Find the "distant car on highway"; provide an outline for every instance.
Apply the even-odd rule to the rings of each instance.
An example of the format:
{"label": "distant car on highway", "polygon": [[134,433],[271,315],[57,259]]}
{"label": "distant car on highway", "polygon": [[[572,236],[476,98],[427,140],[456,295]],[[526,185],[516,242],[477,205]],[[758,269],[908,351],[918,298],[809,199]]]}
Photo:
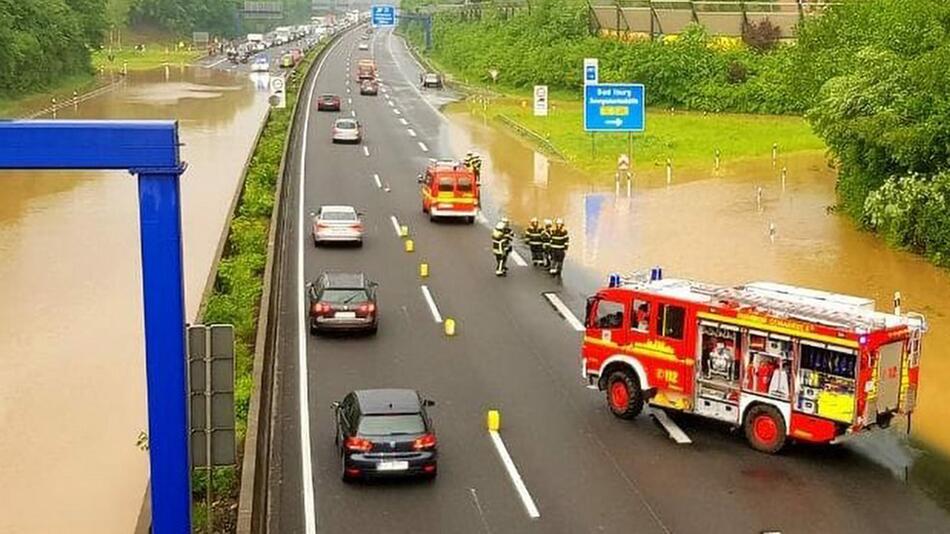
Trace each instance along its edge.
{"label": "distant car on highway", "polygon": [[369,34],[365,33],[364,34],[360,36],[360,39],[364,41],[370,39]]}
{"label": "distant car on highway", "polygon": [[369,50],[369,43],[365,42],[360,42],[358,45],[358,50],[365,51]]}
{"label": "distant car on highway", "polygon": [[263,57],[260,57],[255,59],[251,66],[251,72],[267,72],[271,69],[267,58]]}
{"label": "distant car on highway", "polygon": [[425,74],[423,81],[423,86],[427,88],[436,88],[440,89],[443,88],[443,82],[441,74],[435,73],[430,72]]}
{"label": "distant car on highway", "polygon": [[341,99],[338,95],[330,94],[323,94],[318,97],[317,102],[317,111],[341,111]]}
{"label": "distant car on highway", "polygon": [[286,53],[281,56],[279,64],[281,68],[291,68],[295,66],[295,62],[294,57],[291,53]]}
{"label": "distant car on highway", "polygon": [[342,118],[335,121],[332,131],[332,142],[337,143],[341,142],[360,143],[362,140],[362,129],[360,124],[356,119]]}
{"label": "distant car on highway", "polygon": [[377,331],[379,322],[376,293],[377,284],[371,281],[362,273],[348,273],[324,272],[314,281],[307,285],[309,308],[309,330],[313,334],[330,331],[364,331],[374,335]]}
{"label": "distant car on highway", "polygon": [[435,405],[434,401],[422,397],[417,391],[409,389],[371,389],[353,391],[345,396],[342,401],[332,403],[336,421],[335,442],[342,457],[341,466],[341,479],[346,482],[362,478],[420,476],[432,479],[437,476],[438,447],[435,429],[426,409]]}
{"label": "distant car on highway", "polygon": [[369,95],[374,96],[378,94],[378,83],[374,80],[364,80],[360,85],[360,95]]}
{"label": "distant car on highway", "polygon": [[313,215],[312,226],[312,235],[315,247],[327,242],[349,242],[356,243],[361,246],[363,242],[364,228],[358,211],[351,206],[339,205],[327,205],[322,207]]}

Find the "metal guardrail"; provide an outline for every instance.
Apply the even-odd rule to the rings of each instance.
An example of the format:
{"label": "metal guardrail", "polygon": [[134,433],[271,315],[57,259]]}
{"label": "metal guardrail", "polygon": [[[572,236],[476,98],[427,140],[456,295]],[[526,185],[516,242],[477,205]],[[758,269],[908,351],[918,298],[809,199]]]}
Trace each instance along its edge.
{"label": "metal guardrail", "polygon": [[554,146],[547,138],[536,132],[514,119],[504,114],[499,114],[494,117],[502,123],[535,143],[542,151],[555,156],[560,159],[564,160],[565,158]]}

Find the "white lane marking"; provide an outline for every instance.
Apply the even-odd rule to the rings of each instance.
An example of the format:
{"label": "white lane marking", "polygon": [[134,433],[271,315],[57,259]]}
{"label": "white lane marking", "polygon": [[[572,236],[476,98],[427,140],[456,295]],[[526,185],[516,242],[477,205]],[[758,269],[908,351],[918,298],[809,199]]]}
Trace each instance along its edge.
{"label": "white lane marking", "polygon": [[527,263],[517,251],[512,250],[511,255],[511,256],[517,265],[522,267],[526,267]]}
{"label": "white lane marking", "polygon": [[384,94],[383,95],[386,100],[389,100],[390,98],[390,96],[384,92]]}
{"label": "white lane marking", "polygon": [[401,237],[401,231],[400,225],[397,218],[393,215],[391,215],[390,219],[397,237]]}
{"label": "white lane marking", "polygon": [[355,110],[351,110],[351,115],[354,117],[356,117],[356,112]]}
{"label": "white lane marking", "polygon": [[347,94],[351,93],[351,90],[348,86],[346,89],[346,93],[349,93]]}
{"label": "white lane marking", "polygon": [[412,128],[408,128],[407,131],[408,134],[412,137],[416,137],[417,134],[416,133]]}
{"label": "white lane marking", "polygon": [[408,121],[404,118],[399,118],[400,123],[404,125],[408,125]]}
{"label": "white lane marking", "polygon": [[377,187],[381,189],[382,188],[382,184],[380,178],[378,174],[374,174],[373,177]]}
{"label": "white lane marking", "polygon": [[[404,71],[399,61],[397,60],[392,48],[393,34],[392,32],[387,32],[387,41],[388,51],[399,72],[400,72],[410,88],[415,91],[419,98],[442,120],[447,120],[442,114],[422,93],[416,85]],[[420,70],[424,70],[420,64]]]}
{"label": "white lane marking", "polygon": [[420,148],[423,152],[428,152],[429,149],[428,148],[424,143],[420,141],[418,144]]}
{"label": "white lane marking", "polygon": [[387,100],[387,104],[391,107],[393,107],[395,106],[393,101],[391,100]]}
{"label": "white lane marking", "polygon": [[559,313],[570,325],[573,329],[580,332],[585,330],[584,326],[571,311],[555,293],[547,292],[543,294],[548,301],[552,304]]}
{"label": "white lane marking", "polygon": [[497,431],[490,430],[489,433],[494,445],[513,484],[523,503],[530,518],[535,519],[539,518],[540,514],[531,496],[509,453],[500,435]]}
{"label": "white lane marking", "polygon": [[426,285],[422,285],[421,290],[426,301],[429,307],[434,320],[437,323],[442,323],[443,321],[442,317],[437,307],[435,302],[429,289]]}
{"label": "white lane marking", "polygon": [[688,444],[692,443],[691,439],[688,436],[668,415],[664,410],[658,409],[650,409],[648,413],[666,430],[670,438],[672,438],[677,444]]}
{"label": "white lane marking", "polygon": [[481,224],[486,225],[488,224],[488,220],[485,216],[481,211],[479,211],[476,216],[476,220]]}
{"label": "white lane marking", "polygon": [[399,109],[395,109],[395,107],[393,110],[394,114],[399,115],[401,115],[401,111]]}
{"label": "white lane marking", "polygon": [[208,65],[209,68],[211,68],[215,67],[220,64],[226,61],[227,61],[228,58],[224,58]]}
{"label": "white lane marking", "polygon": [[307,343],[308,330],[306,323],[305,308],[304,263],[304,246],[305,232],[304,207],[307,143],[308,129],[311,109],[317,81],[326,60],[330,55],[329,49],[316,67],[316,71],[312,79],[306,106],[303,131],[301,140],[300,169],[298,189],[298,230],[297,264],[298,326],[298,390],[299,402],[303,495],[305,534],[316,534],[315,494],[313,480],[309,403]]}
{"label": "white lane marking", "polygon": [[352,98],[349,98],[348,96],[348,104],[352,104]]}
{"label": "white lane marking", "polygon": [[364,155],[367,157],[370,155],[368,147],[364,145],[362,148],[363,148]]}

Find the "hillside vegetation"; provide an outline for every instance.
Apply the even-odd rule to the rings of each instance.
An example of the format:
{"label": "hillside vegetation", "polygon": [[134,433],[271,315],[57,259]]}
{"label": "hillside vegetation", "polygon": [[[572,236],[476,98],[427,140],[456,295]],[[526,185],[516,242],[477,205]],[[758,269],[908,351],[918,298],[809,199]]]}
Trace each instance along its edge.
{"label": "hillside vegetation", "polygon": [[[745,44],[711,38],[700,26],[692,26],[678,37],[626,43],[589,35],[588,4],[580,0],[534,0],[528,9],[507,16],[487,2],[478,17],[455,12],[440,13],[435,20],[433,58],[463,81],[491,84],[490,69],[498,70],[497,87],[517,92],[529,90],[533,84],[546,84],[556,91],[579,96],[583,57],[598,57],[602,82],[644,82],[649,105],[709,111],[806,115],[813,129],[825,142],[840,165],[838,188],[841,208],[866,227],[880,232],[897,245],[925,254],[939,264],[950,265],[950,75],[950,3],[943,0],[845,0],[799,26],[797,43],[763,45],[747,38]],[[421,43],[419,26],[407,28],[410,38]]]}
{"label": "hillside vegetation", "polygon": [[0,98],[8,98],[50,87],[65,78],[91,73],[90,50],[99,45],[107,28],[106,0],[0,0],[0,90]]}

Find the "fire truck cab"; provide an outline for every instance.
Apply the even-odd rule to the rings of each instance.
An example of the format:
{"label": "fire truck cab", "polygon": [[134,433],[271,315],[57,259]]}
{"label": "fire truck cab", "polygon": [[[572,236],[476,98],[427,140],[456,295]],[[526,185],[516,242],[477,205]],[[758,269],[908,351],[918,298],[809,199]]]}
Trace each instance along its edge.
{"label": "fire truck cab", "polygon": [[473,171],[458,161],[452,160],[432,160],[417,178],[421,187],[422,209],[423,213],[428,214],[431,220],[442,217],[461,217],[468,223],[474,223],[479,207],[479,184]]}
{"label": "fire truck cab", "polygon": [[661,269],[654,269],[649,277],[641,275],[627,280],[611,274],[609,285],[588,299],[585,335],[581,351],[582,375],[589,387],[605,391],[608,408],[617,417],[627,419],[638,416],[646,402],[659,408],[694,413],[742,428],[752,448],[771,454],[780,450],[788,439],[823,444],[874,426],[887,427],[895,415],[912,413],[916,399],[922,334],[927,328],[922,314],[885,313],[874,310],[874,300],[767,282],[724,287],[686,280],[663,279]]}

